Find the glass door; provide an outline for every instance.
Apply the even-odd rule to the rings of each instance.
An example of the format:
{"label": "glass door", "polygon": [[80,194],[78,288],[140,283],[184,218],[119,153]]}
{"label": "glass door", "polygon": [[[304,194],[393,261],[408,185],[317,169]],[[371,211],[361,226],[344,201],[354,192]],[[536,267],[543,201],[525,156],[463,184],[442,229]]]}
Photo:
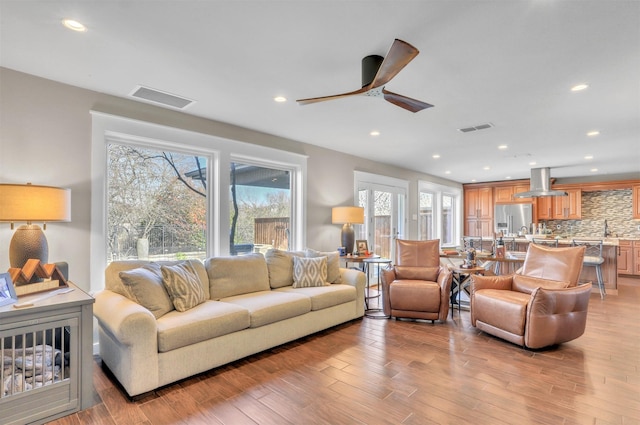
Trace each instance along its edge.
{"label": "glass door", "polygon": [[381,186],[383,185],[360,183],[358,193],[359,206],[365,208],[365,223],[360,227],[357,239],[367,240],[370,251],[382,258],[395,259],[395,239],[404,237],[405,229],[405,202],[406,197],[404,188]]}

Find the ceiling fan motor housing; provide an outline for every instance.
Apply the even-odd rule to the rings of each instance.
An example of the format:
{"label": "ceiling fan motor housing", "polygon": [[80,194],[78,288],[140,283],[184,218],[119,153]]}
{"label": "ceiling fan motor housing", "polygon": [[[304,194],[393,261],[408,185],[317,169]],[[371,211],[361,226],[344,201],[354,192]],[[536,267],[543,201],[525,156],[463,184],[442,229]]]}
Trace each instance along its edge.
{"label": "ceiling fan motor housing", "polygon": [[384,59],[384,57],[377,55],[370,55],[362,58],[362,86],[363,88],[369,85],[374,79]]}

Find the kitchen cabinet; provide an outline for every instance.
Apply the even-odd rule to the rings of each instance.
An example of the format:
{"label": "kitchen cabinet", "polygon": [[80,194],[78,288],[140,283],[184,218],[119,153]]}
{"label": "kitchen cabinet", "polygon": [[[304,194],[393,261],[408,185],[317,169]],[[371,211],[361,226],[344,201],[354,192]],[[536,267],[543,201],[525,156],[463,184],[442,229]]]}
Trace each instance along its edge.
{"label": "kitchen cabinet", "polygon": [[537,218],[540,220],[563,219],[582,219],[581,208],[582,193],[581,189],[568,189],[570,190],[565,190],[569,196],[543,197],[537,198]]}
{"label": "kitchen cabinet", "polygon": [[632,194],[633,214],[633,219],[640,219],[640,185],[637,185],[632,187]]}
{"label": "kitchen cabinet", "polygon": [[625,274],[630,275],[634,272],[633,268],[634,264],[633,249],[633,245],[632,241],[626,240],[619,240],[619,249],[617,265],[617,269],[619,274]]}
{"label": "kitchen cabinet", "polygon": [[619,274],[640,276],[640,240],[619,240],[619,251],[617,269]]}
{"label": "kitchen cabinet", "polygon": [[524,185],[518,184],[520,185],[498,186],[494,188],[494,201],[496,204],[515,203],[532,203],[534,199],[530,198],[515,198],[514,195],[518,193],[529,191],[530,188],[529,185]]}
{"label": "kitchen cabinet", "polygon": [[464,234],[470,236],[489,236],[493,235],[493,210],[494,206],[493,197],[493,187],[474,187],[465,189],[464,194],[465,216],[465,225]]}

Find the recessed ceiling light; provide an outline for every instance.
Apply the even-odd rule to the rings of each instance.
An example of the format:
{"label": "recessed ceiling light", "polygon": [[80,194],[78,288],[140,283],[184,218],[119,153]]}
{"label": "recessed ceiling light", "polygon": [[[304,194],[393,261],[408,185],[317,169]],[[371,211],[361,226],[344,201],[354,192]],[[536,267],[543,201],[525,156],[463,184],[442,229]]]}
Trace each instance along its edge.
{"label": "recessed ceiling light", "polygon": [[471,182],[476,182],[477,180],[476,179],[472,179]]}
{"label": "recessed ceiling light", "polygon": [[63,18],[62,23],[65,27],[74,31],[81,32],[85,32],[87,29],[83,24],[79,22],[72,19],[64,19]]}
{"label": "recessed ceiling light", "polygon": [[439,154],[435,154],[431,156],[433,157],[432,158],[436,159],[440,158],[440,155]]}
{"label": "recessed ceiling light", "polygon": [[485,166],[484,168],[483,166],[483,170],[490,170],[490,167],[489,166]]}
{"label": "recessed ceiling light", "polygon": [[593,137],[599,135],[600,133],[599,131],[595,130],[593,131],[589,131],[587,134],[587,136]]}
{"label": "recessed ceiling light", "polygon": [[589,87],[589,85],[585,83],[580,84],[576,85],[571,88],[571,91],[581,91]]}
{"label": "recessed ceiling light", "polygon": [[376,137],[374,136],[379,136],[380,134],[380,132],[376,130],[374,130],[370,132],[370,135]]}
{"label": "recessed ceiling light", "polygon": [[509,147],[506,145],[500,145],[499,144],[498,149],[503,150],[507,149]]}
{"label": "recessed ceiling light", "polygon": [[593,172],[597,172],[599,170],[597,168],[593,168],[589,171]]}
{"label": "recessed ceiling light", "polygon": [[446,172],[445,170],[445,174],[451,174],[451,171],[447,170]]}
{"label": "recessed ceiling light", "polygon": [[593,155],[587,155],[584,157],[585,160],[589,160],[593,159]]}
{"label": "recessed ceiling light", "polygon": [[505,179],[511,179],[511,176],[506,176]]}
{"label": "recessed ceiling light", "polygon": [[281,96],[276,96],[275,98],[274,96],[274,101],[280,103],[286,102],[288,100],[285,97]]}
{"label": "recessed ceiling light", "polygon": [[531,166],[536,165],[536,162],[534,161],[530,161],[532,162],[529,162],[530,167]]}

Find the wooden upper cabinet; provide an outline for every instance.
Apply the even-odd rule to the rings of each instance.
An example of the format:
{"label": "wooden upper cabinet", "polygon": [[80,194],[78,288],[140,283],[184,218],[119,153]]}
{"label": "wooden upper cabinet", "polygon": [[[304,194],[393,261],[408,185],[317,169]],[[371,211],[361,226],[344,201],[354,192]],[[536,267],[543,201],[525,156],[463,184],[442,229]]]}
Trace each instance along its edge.
{"label": "wooden upper cabinet", "polygon": [[632,194],[633,214],[633,219],[640,219],[640,185],[636,186],[632,186]]}
{"label": "wooden upper cabinet", "polygon": [[464,190],[465,208],[465,218],[482,219],[489,219],[493,218],[493,188],[489,187],[480,187],[476,188],[472,188]]}
{"label": "wooden upper cabinet", "polygon": [[563,219],[581,219],[581,196],[582,192],[581,189],[572,189],[568,190],[565,190],[569,196],[541,197],[537,198],[537,219],[540,220]]}
{"label": "wooden upper cabinet", "polygon": [[530,198],[516,198],[514,195],[518,193],[529,191],[530,188],[529,185],[513,185],[509,186],[495,186],[494,191],[493,197],[495,203],[532,203],[534,199]]}

